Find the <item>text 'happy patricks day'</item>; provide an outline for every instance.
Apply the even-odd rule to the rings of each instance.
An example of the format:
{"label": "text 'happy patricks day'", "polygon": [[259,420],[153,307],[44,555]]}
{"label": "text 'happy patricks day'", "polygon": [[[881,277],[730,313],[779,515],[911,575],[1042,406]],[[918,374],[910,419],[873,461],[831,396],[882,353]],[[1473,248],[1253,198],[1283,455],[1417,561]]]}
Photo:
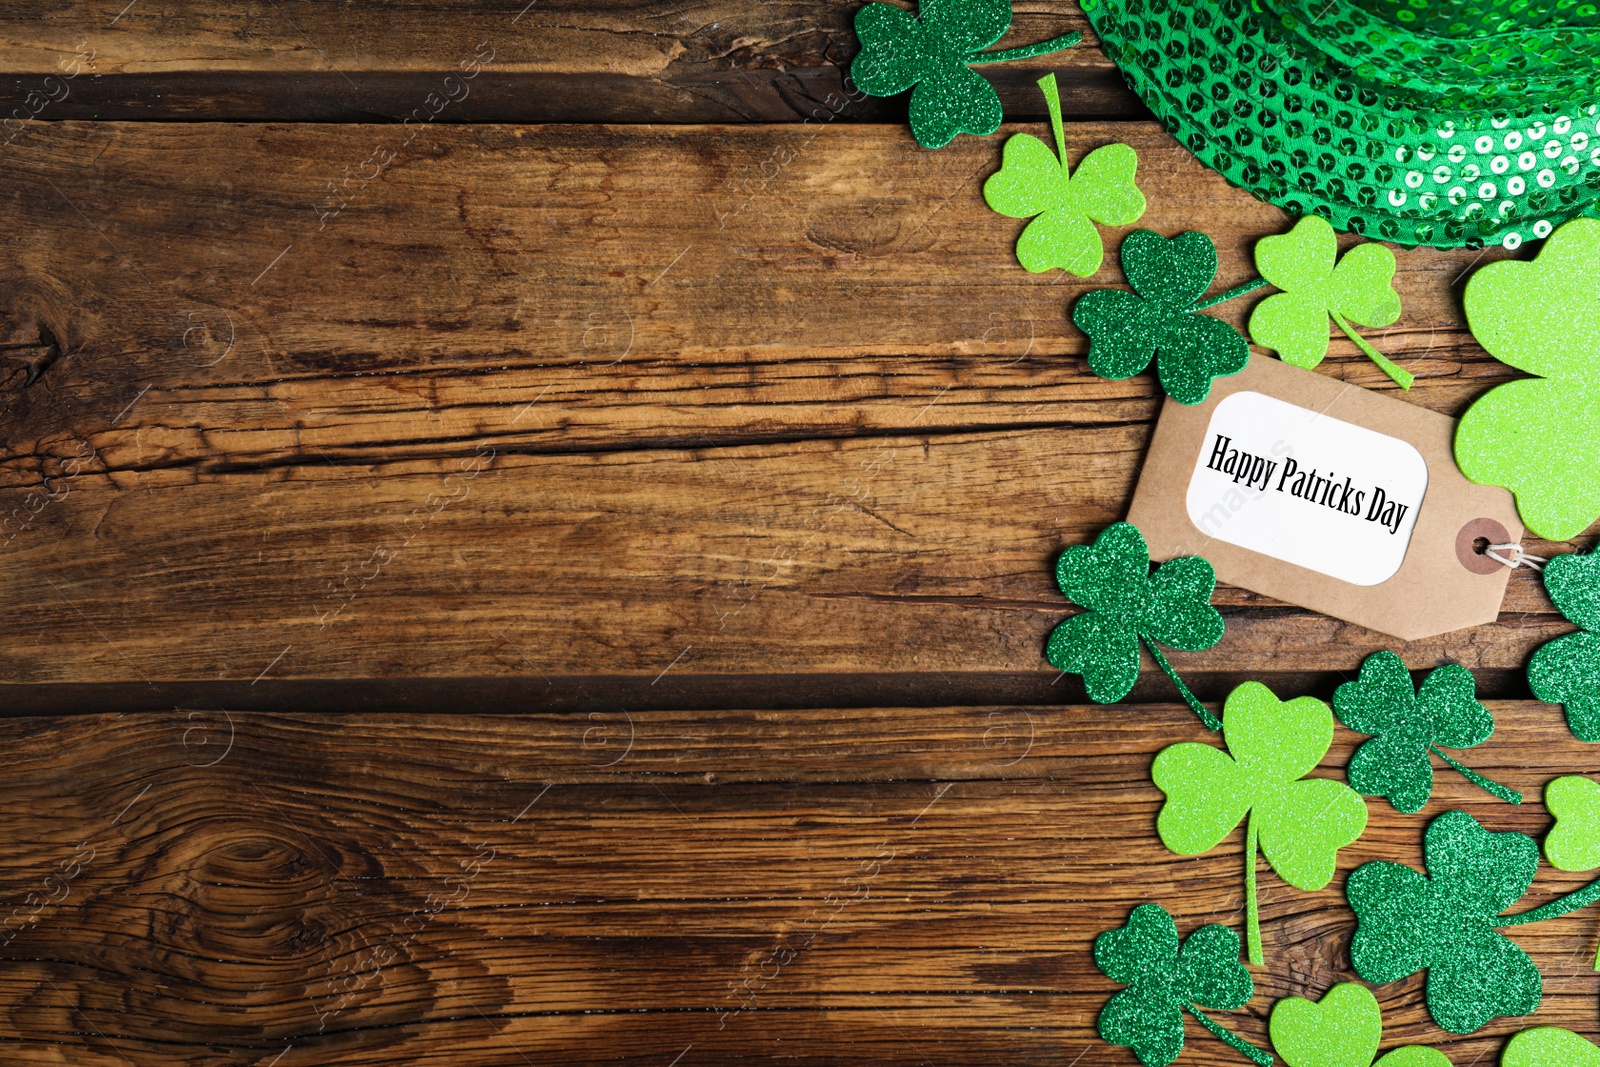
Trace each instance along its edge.
{"label": "text 'happy patricks day'", "polygon": [[1334,471],[1307,470],[1292,456],[1272,459],[1232,447],[1232,437],[1216,434],[1206,466],[1210,469],[1230,476],[1234,482],[1247,489],[1285,493],[1343,514],[1384,525],[1391,535],[1397,533],[1411,506],[1394,501],[1382,486],[1357,487],[1348,475],[1341,480]]}

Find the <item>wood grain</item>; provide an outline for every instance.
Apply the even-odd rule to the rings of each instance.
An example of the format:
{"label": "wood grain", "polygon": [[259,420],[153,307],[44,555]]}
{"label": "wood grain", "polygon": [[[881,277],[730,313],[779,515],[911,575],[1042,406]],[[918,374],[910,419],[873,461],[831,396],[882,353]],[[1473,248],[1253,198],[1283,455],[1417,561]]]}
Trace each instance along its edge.
{"label": "wood grain", "polygon": [[[1040,657],[1045,634],[1067,612],[1048,569],[1054,554],[1123,516],[1157,404],[1147,376],[1112,384],[1088,374],[1066,308],[1085,288],[1119,281],[1112,263],[1090,282],[1026,274],[1011,256],[1018,224],[990,213],[977,194],[997,142],[969,139],[928,154],[898,129],[834,124],[809,128],[433,127],[333,212],[316,210],[323,179],[373,151],[340,126],[57,124],[31,126],[6,172],[5,201],[17,224],[0,256],[0,302],[22,351],[61,353],[10,379],[0,469],[9,561],[0,588],[25,622],[0,649],[0,674],[17,687],[105,683],[153,698],[160,686],[210,683],[257,692],[261,680],[514,679],[557,702],[579,703],[566,679],[621,678],[652,707],[661,678],[953,676],[965,690],[994,675],[1034,679],[1021,699],[1074,699]],[[1470,342],[1456,303],[1464,271],[1501,253],[1402,253],[1405,325],[1379,334],[1380,345],[1419,374],[1412,401],[1454,414],[1509,371]],[[1211,217],[1226,286],[1248,277],[1252,240],[1285,225],[1281,213],[1225,186],[1151,124],[1076,125],[1072,149],[1122,139],[1137,146],[1151,207],[1142,224],[1169,233]],[[1177,664],[1213,699],[1242,676],[1348,671],[1387,638],[1229,589],[1229,638]],[[1531,576],[1516,576],[1501,621],[1404,648],[1415,668],[1458,660],[1512,694],[1528,651],[1564,629]],[[1339,341],[1323,371],[1377,389],[1388,380]],[[711,700],[708,689],[686,681],[672,707]],[[771,180],[729,185],[782,159]],[[866,702],[847,689],[811,702]]]}
{"label": "wood grain", "polygon": [[[1211,738],[1183,708],[1002,707],[492,716],[260,715],[201,712],[11,720],[0,810],[12,856],[0,877],[11,919],[2,942],[0,1041],[7,1063],[242,1065],[639,1062],[972,1063],[1132,1065],[1131,1056],[1094,1038],[1094,1016],[1115,987],[1092,967],[1090,943],[1146,899],[1167,905],[1185,931],[1210,921],[1240,926],[1241,835],[1192,860],[1167,854],[1153,833],[1161,796],[1148,782],[1149,759],[1164,743]],[[1261,871],[1267,959],[1254,1001],[1224,1021],[1257,1042],[1275,997],[1320,994],[1348,974],[1343,877],[1358,864],[1381,857],[1416,864],[1425,819],[1462,805],[1494,829],[1543,834],[1542,783],[1585,765],[1586,752],[1548,705],[1497,703],[1495,738],[1466,755],[1471,766],[1530,795],[1522,809],[1503,805],[1441,770],[1430,807],[1411,817],[1371,801],[1371,823],[1328,890],[1303,894]],[[1516,931],[1546,976],[1539,1023],[1595,1032],[1594,921],[1581,914]],[[1419,978],[1380,988],[1388,1043],[1436,1042],[1459,1064],[1486,1061],[1524,1021],[1502,1019],[1471,1038],[1445,1038],[1426,1017]],[[1233,1054],[1194,1028],[1184,1063],[1231,1066]],[[1529,904],[1583,884],[1586,877],[1542,870]],[[1339,775],[1357,737],[1342,730],[1320,774]]]}
{"label": "wood grain", "polygon": [[[852,21],[859,4],[817,1],[751,4],[673,0],[518,0],[347,5],[315,0],[276,0],[260,6],[194,1],[173,9],[123,0],[97,1],[0,15],[0,117],[16,109],[50,119],[398,122],[436,93],[452,95],[447,122],[799,122],[845,88],[844,75],[857,49]],[[1008,116],[1043,118],[1044,101],[1035,84],[1045,72],[1057,72],[1070,113],[1131,118],[1148,114],[1098,47],[1078,4],[1069,0],[1033,0],[1019,4],[1005,48],[1087,30],[1085,45],[1047,57],[979,69],[997,86]],[[906,97],[853,105],[846,120],[905,120]],[[487,56],[482,75],[467,90],[443,83],[467,58]],[[45,79],[76,71],[81,65],[87,76],[67,80],[67,94]]]}

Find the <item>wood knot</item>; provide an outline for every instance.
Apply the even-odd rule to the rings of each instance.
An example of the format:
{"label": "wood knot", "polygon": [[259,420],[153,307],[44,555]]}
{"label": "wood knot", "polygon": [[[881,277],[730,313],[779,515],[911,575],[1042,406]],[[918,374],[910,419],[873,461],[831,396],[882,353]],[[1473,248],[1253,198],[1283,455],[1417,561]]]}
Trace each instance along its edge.
{"label": "wood knot", "polygon": [[87,1032],[86,1041],[110,1058],[131,1045],[258,1048],[336,1042],[342,1051],[377,1049],[405,1039],[406,1029],[457,1006],[468,996],[486,1019],[511,1002],[509,985],[456,946],[490,941],[488,935],[472,925],[465,895],[449,892],[454,863],[440,860],[435,871],[424,853],[405,848],[350,814],[297,810],[237,812],[168,820],[157,833],[131,840],[124,855],[104,862],[130,872],[127,882],[85,900],[75,927],[94,934],[52,949],[57,963],[43,964],[46,976],[15,1022],[26,1030]]}
{"label": "wood knot", "polygon": [[41,380],[48,369],[61,359],[63,350],[54,333],[42,322],[30,315],[11,319],[0,318],[0,410],[9,410],[17,399]]}

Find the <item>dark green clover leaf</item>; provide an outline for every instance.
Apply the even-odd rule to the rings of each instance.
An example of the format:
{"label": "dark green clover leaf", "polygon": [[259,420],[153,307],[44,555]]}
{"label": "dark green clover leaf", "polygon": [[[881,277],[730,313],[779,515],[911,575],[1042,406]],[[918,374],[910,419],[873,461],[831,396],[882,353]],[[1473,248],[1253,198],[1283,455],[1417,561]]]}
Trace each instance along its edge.
{"label": "dark green clover leaf", "polygon": [[[1120,253],[1122,268],[1134,292],[1112,289],[1092,290],[1078,299],[1072,311],[1072,321],[1090,337],[1089,366],[1094,373],[1109,380],[1122,380],[1144,371],[1154,359],[1162,389],[1180,403],[1191,405],[1205,401],[1214,378],[1239,373],[1250,359],[1247,341],[1231,326],[1199,311],[1238,294],[1234,290],[1202,303],[1202,298],[1219,269],[1215,247],[1208,235],[1189,231],[1169,240],[1150,230],[1137,230],[1124,240]],[[1251,290],[1262,284],[1257,280],[1247,285]]]}
{"label": "dark green clover leaf", "polygon": [[1340,720],[1350,729],[1373,736],[1357,750],[1346,771],[1349,784],[1364,795],[1386,797],[1397,811],[1414,814],[1430,799],[1433,780],[1432,755],[1437,755],[1477,785],[1509,803],[1521,804],[1522,795],[1477,774],[1447,755],[1442,748],[1465,749],[1485,742],[1495,730],[1492,714],[1476,699],[1473,675],[1460,665],[1447,665],[1430,672],[1419,689],[1415,687],[1401,658],[1388,650],[1373,653],[1363,662],[1358,680],[1339,685],[1332,705]]}
{"label": "dark green clover leaf", "polygon": [[1003,118],[999,96],[986,79],[969,69],[969,64],[1001,62],[1051,53],[1076,44],[1082,34],[1074,33],[1042,43],[993,53],[983,53],[1006,33],[1012,21],[1011,0],[921,0],[918,17],[887,3],[871,3],[856,13],[855,28],[862,48],[851,64],[851,79],[860,90],[872,96],[891,96],[913,88],[909,120],[914,137],[924,148],[941,148],[962,132],[985,136],[996,131]]}
{"label": "dark green clover leaf", "polygon": [[1582,630],[1578,633],[1559,637],[1543,645],[1533,655],[1526,673],[1533,692],[1540,700],[1564,706],[1570,730],[1579,739],[1586,742],[1600,741],[1600,554],[1564,554],[1549,561],[1544,571],[1544,585],[1559,612]]}
{"label": "dark green clover leaf", "polygon": [[1516,832],[1491,833],[1465,812],[1448,811],[1431,822],[1425,837],[1426,876],[1400,864],[1382,861],[1365,864],[1350,876],[1345,893],[1358,921],[1350,952],[1358,976],[1371,983],[1395,982],[1427,969],[1426,998],[1436,1024],[1459,1035],[1473,1032],[1498,1015],[1524,1015],[1538,1009],[1542,994],[1541,976],[1526,952],[1496,928],[1535,922],[1565,914],[1600,898],[1600,881],[1530,911],[1507,916],[1501,914],[1524,895],[1534,880],[1539,861],[1539,848],[1530,836]]}
{"label": "dark green clover leaf", "polygon": [[1093,546],[1071,546],[1059,557],[1056,580],[1067,599],[1089,610],[1061,622],[1048,639],[1046,657],[1061,670],[1082,675],[1088,696],[1097,703],[1115,703],[1126,696],[1139,677],[1141,640],[1199,717],[1214,731],[1222,723],[1199,703],[1158,648],[1157,642],[1186,651],[1205,650],[1220,642],[1224,632],[1224,618],[1209,603],[1215,584],[1214,570],[1204,558],[1190,556],[1169,561],[1152,570],[1146,542],[1136,526],[1122,521],[1101,532]]}
{"label": "dark green clover leaf", "polygon": [[1272,1057],[1241,1040],[1197,1009],[1196,1005],[1229,1012],[1243,1006],[1254,994],[1253,980],[1239,959],[1240,943],[1237,934],[1223,925],[1205,925],[1181,942],[1171,914],[1157,904],[1143,904],[1134,909],[1126,926],[1099,934],[1094,945],[1095,963],[1107,977],[1128,987],[1114,995],[1099,1014],[1098,1031],[1105,1041],[1130,1048],[1145,1067],[1166,1067],[1180,1055],[1185,1043],[1183,1012],[1188,1011],[1213,1034],[1263,1067],[1272,1063]]}

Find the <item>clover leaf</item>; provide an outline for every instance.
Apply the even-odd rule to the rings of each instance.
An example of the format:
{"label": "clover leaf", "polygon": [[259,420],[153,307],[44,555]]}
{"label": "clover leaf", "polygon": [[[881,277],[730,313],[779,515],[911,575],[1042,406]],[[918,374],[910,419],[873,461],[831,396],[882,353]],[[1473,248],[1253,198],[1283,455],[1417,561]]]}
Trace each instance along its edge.
{"label": "clover leaf", "polygon": [[1523,1031],[1514,1036],[1504,1049],[1499,1067],[1600,1067],[1600,1048],[1576,1033],[1557,1027],[1538,1027]]}
{"label": "clover leaf", "polygon": [[1021,266],[1036,274],[1056,267],[1084,278],[1097,272],[1103,259],[1103,244],[1094,223],[1122,225],[1136,221],[1145,212],[1145,199],[1133,181],[1138,157],[1128,144],[1104,145],[1085,156],[1074,175],[1068,169],[1056,76],[1052,73],[1039,81],[1047,99],[1056,147],[1054,151],[1031,134],[1017,133],[1005,141],[1001,169],[987,179],[982,192],[991,209],[1010,218],[1032,218],[1017,241],[1016,254]]}
{"label": "clover leaf", "polygon": [[1325,887],[1334,875],[1338,850],[1356,840],[1365,829],[1368,812],[1362,799],[1346,783],[1324,778],[1305,779],[1325,755],[1333,739],[1333,716],[1327,704],[1308,696],[1282,702],[1264,685],[1253,681],[1238,686],[1225,701],[1222,730],[1228,753],[1209,745],[1189,742],[1173,745],[1160,752],[1152,765],[1152,781],[1167,796],[1157,822],[1159,837],[1170,851],[1190,857],[1212,849],[1248,815],[1245,843],[1247,928],[1250,962],[1263,963],[1255,882],[1257,845],[1273,869],[1290,885],[1311,892]]}
{"label": "clover leaf", "polygon": [[1553,639],[1539,648],[1530,659],[1527,675],[1533,694],[1540,700],[1563,706],[1571,733],[1584,742],[1600,741],[1600,553],[1558,555],[1544,567],[1544,586],[1561,615],[1581,628],[1580,632]]}
{"label": "clover leaf", "polygon": [[1146,903],[1135,908],[1125,926],[1099,934],[1094,943],[1095,964],[1109,979],[1129,987],[1115,994],[1098,1015],[1098,1031],[1105,1041],[1130,1048],[1145,1067],[1165,1067],[1178,1057],[1185,1044],[1183,1012],[1188,1011],[1213,1034],[1263,1067],[1272,1064],[1272,1057],[1244,1042],[1199,1011],[1196,1005],[1229,1012],[1243,1006],[1254,995],[1254,981],[1239,960],[1239,938],[1232,930],[1220,925],[1202,926],[1181,943],[1173,917],[1159,905]]}
{"label": "clover leaf", "polygon": [[1072,310],[1072,321],[1090,337],[1089,367],[1098,377],[1121,381],[1145,370],[1154,359],[1162,389],[1180,403],[1192,405],[1205,401],[1214,378],[1239,373],[1249,361],[1249,346],[1233,327],[1200,311],[1237,294],[1231,291],[1204,303],[1200,300],[1215,278],[1218,266],[1215,246],[1206,234],[1190,231],[1169,240],[1147,229],[1129,233],[1120,250],[1121,265],[1134,292],[1112,289],[1094,289],[1078,299]]}
{"label": "clover leaf", "polygon": [[1557,778],[1546,785],[1544,795],[1546,809],[1555,820],[1544,840],[1545,857],[1553,867],[1566,871],[1585,871],[1600,868],[1600,784],[1591,779],[1576,775]]}
{"label": "clover leaf", "polygon": [[1535,909],[1508,916],[1501,914],[1523,896],[1535,878],[1540,851],[1531,837],[1517,832],[1490,833],[1466,812],[1448,811],[1432,821],[1424,837],[1426,876],[1401,864],[1384,861],[1367,863],[1352,873],[1345,889],[1358,921],[1350,952],[1353,968],[1367,982],[1382,983],[1400,980],[1427,969],[1427,1005],[1436,1024],[1454,1033],[1469,1034],[1499,1015],[1525,1015],[1538,1008],[1543,991],[1539,972],[1525,952],[1496,928],[1536,922],[1562,915],[1600,899],[1600,881]]}
{"label": "clover leaf", "polygon": [[858,89],[872,96],[892,96],[911,88],[910,123],[913,136],[924,147],[938,149],[963,132],[985,136],[997,130],[1003,118],[1000,98],[989,82],[968,68],[970,64],[993,63],[1041,55],[1067,48],[1082,38],[1077,32],[1037,44],[991,53],[982,52],[1004,36],[1012,21],[1011,0],[920,0],[918,17],[887,3],[871,3],[858,11],[854,26],[862,48],[851,64],[851,78]]}
{"label": "clover leaf", "polygon": [[1366,657],[1357,680],[1339,685],[1332,704],[1339,718],[1347,727],[1373,737],[1358,748],[1347,769],[1347,780],[1359,793],[1387,798],[1396,811],[1413,814],[1429,801],[1434,777],[1430,754],[1437,755],[1475,784],[1506,801],[1520,805],[1522,794],[1484,778],[1447,755],[1441,748],[1471,748],[1487,740],[1495,730],[1492,714],[1475,698],[1475,683],[1470,671],[1458,665],[1446,665],[1431,672],[1417,690],[1401,658],[1392,651],[1383,650]]}
{"label": "clover leaf", "polygon": [[1093,546],[1073,545],[1063,552],[1057,564],[1057,583],[1067,599],[1087,609],[1058,625],[1048,640],[1045,657],[1060,670],[1081,675],[1089,698],[1098,703],[1115,703],[1126,696],[1139,677],[1141,640],[1196,714],[1214,731],[1222,725],[1193,695],[1160,651],[1157,642],[1189,652],[1213,647],[1224,635],[1224,618],[1208,603],[1215,586],[1214,570],[1203,558],[1190,556],[1169,561],[1152,570],[1146,542],[1136,526],[1122,521],[1101,532]]}
{"label": "clover leaf", "polygon": [[1291,996],[1276,1001],[1271,1014],[1269,1030],[1273,1046],[1288,1067],[1450,1067],[1449,1061],[1441,1052],[1422,1046],[1405,1046],[1390,1051],[1373,1064],[1382,1036],[1382,1012],[1374,995],[1365,987],[1354,982],[1337,984],[1318,1002]]}
{"label": "clover leaf", "polygon": [[1248,325],[1253,341],[1278,353],[1284,362],[1310,369],[1316,367],[1325,356],[1329,342],[1329,318],[1403,388],[1410,388],[1414,378],[1374,349],[1351,328],[1351,322],[1368,327],[1388,326],[1400,318],[1401,302],[1391,283],[1397,266],[1394,254],[1382,244],[1365,243],[1355,246],[1339,259],[1336,236],[1330,224],[1318,215],[1305,215],[1289,233],[1262,238],[1256,245],[1255,262],[1262,277],[1282,291],[1261,301],[1253,311]]}
{"label": "clover leaf", "polygon": [[1600,220],[1579,217],[1556,229],[1533,261],[1500,261],[1481,268],[1469,279],[1464,296],[1466,316],[1474,337],[1494,358],[1537,377],[1496,386],[1473,404],[1458,423],[1454,447],[1458,467],[1473,482],[1502,486],[1514,493],[1522,519],[1538,536],[1563,542],[1584,531],[1600,514],[1600,347]]}

